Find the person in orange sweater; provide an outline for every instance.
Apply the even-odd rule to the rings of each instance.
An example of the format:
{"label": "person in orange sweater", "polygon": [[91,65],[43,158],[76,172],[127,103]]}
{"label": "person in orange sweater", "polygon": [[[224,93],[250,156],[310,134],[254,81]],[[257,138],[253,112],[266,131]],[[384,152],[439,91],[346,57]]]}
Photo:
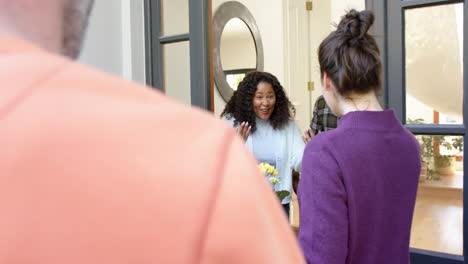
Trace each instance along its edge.
{"label": "person in orange sweater", "polygon": [[92,0],[0,0],[0,168],[0,264],[30,263],[40,264],[77,263],[184,263],[303,263],[303,258],[278,202],[261,175],[252,156],[247,151],[233,129],[206,113],[181,105],[152,90],[79,64],[70,59],[78,55]]}

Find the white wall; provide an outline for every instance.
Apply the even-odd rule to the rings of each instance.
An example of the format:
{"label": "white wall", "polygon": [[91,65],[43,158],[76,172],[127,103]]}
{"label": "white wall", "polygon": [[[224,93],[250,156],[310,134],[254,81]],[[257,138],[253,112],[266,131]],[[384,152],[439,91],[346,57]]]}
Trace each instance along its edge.
{"label": "white wall", "polygon": [[356,9],[357,11],[361,11],[365,9],[365,0],[332,0],[330,1],[331,7],[331,22],[334,24],[338,24],[342,16],[348,11],[352,9]]}
{"label": "white wall", "polygon": [[[305,129],[309,126],[312,118],[312,114],[313,106],[317,98],[322,94],[321,89],[320,69],[318,59],[317,51],[320,44],[327,35],[333,30],[335,30],[334,24],[337,24],[346,11],[353,8],[362,11],[365,7],[365,0],[339,0],[313,1],[313,8],[310,12],[305,10],[305,5],[303,0],[284,0],[284,19],[285,27],[284,49],[285,57],[284,63],[285,79],[285,87],[293,104],[296,106],[296,120],[301,128]],[[308,91],[307,86],[308,81],[314,82],[314,91]]]}
{"label": "white wall", "polygon": [[145,53],[143,5],[143,0],[96,0],[94,8],[92,12],[83,50],[79,60],[84,63],[91,65],[107,72],[115,74],[127,79],[145,83]]}
{"label": "white wall", "polygon": [[[264,70],[274,74],[282,83],[284,79],[283,32],[283,17],[282,0],[237,0],[247,7],[255,19],[259,29],[263,44],[264,54]],[[216,87],[215,88],[214,103],[215,115],[219,116],[225,106],[225,102],[220,95]],[[222,3],[227,2],[227,0],[212,0],[212,6],[213,14]]]}

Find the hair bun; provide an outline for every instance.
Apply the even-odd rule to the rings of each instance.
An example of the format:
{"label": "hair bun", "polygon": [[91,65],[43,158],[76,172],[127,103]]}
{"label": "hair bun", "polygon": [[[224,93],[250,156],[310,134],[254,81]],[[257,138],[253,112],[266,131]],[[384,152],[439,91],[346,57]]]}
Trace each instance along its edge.
{"label": "hair bun", "polygon": [[341,32],[348,36],[348,37],[353,38],[359,40],[363,38],[367,33],[369,29],[374,23],[374,16],[373,12],[369,11],[363,11],[359,12],[352,8],[345,16],[343,16],[339,24],[338,23],[337,31]]}

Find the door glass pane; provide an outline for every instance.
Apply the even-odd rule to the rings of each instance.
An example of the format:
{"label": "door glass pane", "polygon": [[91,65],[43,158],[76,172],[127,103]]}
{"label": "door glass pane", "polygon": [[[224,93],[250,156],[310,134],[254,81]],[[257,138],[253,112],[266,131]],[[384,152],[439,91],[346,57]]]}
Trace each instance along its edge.
{"label": "door glass pane", "polygon": [[188,0],[161,0],[162,16],[162,35],[167,36],[180,34],[184,34],[189,32],[189,5]]}
{"label": "door glass pane", "polygon": [[191,104],[190,69],[190,60],[189,41],[163,45],[164,88],[166,95],[187,104]]}
{"label": "door glass pane", "polygon": [[436,6],[405,10],[405,43],[406,65],[406,107],[407,119],[418,120],[426,124],[463,124],[462,110],[463,102],[463,3]]}
{"label": "door glass pane", "polygon": [[414,248],[459,255],[463,255],[463,152],[464,140],[462,136],[448,136],[438,135],[434,136],[420,135],[416,137],[420,143],[422,160],[423,160],[418,192],[413,220],[410,246]]}

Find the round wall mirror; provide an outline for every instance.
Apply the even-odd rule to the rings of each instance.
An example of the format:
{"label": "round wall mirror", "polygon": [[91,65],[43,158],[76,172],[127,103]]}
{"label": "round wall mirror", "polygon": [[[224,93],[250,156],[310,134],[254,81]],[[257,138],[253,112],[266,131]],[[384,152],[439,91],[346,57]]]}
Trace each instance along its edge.
{"label": "round wall mirror", "polygon": [[247,72],[255,70],[263,71],[263,48],[258,27],[253,17],[247,8],[239,2],[233,1],[222,4],[217,10],[213,19],[214,68],[214,75],[216,86],[224,100],[228,102],[240,82]]}

